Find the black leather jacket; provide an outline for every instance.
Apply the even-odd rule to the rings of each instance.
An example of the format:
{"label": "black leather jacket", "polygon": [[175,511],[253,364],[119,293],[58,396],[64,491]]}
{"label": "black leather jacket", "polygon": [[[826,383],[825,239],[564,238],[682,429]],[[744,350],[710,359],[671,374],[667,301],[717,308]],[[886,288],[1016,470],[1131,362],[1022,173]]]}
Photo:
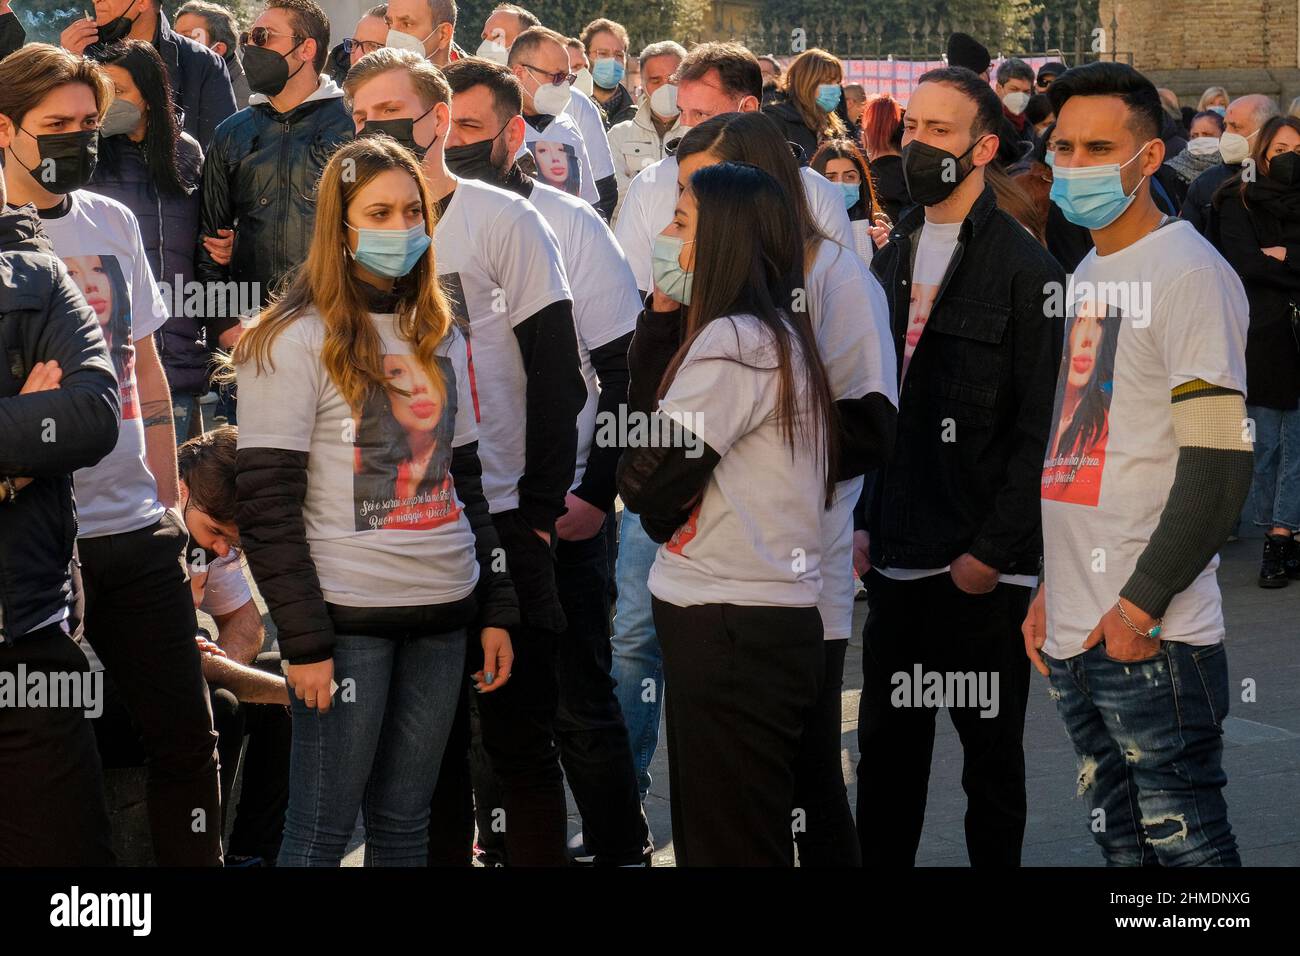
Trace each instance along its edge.
{"label": "black leather jacket", "polygon": [[[97,320],[44,236],[34,209],[30,206],[0,212],[0,476],[33,478],[10,503],[0,503],[0,642],[13,643],[69,605],[71,594],[69,571],[77,529],[73,500],[72,471],[95,464],[112,450],[118,437],[120,406],[115,375]],[[63,374],[58,388],[20,396],[21,388],[37,362],[56,360]]]}
{"label": "black leather jacket", "polygon": [[[966,551],[1003,573],[1033,574],[1041,557],[1040,485],[1063,337],[1064,317],[1050,315],[1050,294],[1064,295],[1064,271],[1021,225],[997,208],[992,189],[987,186],[962,225],[957,245],[900,390],[896,437],[892,459],[877,473],[868,521],[872,566],[919,569],[941,568]],[[914,244],[924,220],[924,206],[910,208],[871,263],[890,301],[890,314],[900,372],[908,324]]]}
{"label": "black leather jacket", "polygon": [[[259,283],[260,305],[264,305],[277,284],[306,258],[312,238],[317,182],[333,151],[354,135],[354,124],[343,104],[342,91],[327,79],[314,97],[281,114],[265,100],[237,112],[219,126],[205,160],[199,236],[216,236],[219,229],[234,229],[235,242],[229,267],[218,266],[200,242],[195,269],[201,282]],[[229,309],[226,315],[210,316],[210,333],[231,325]]]}

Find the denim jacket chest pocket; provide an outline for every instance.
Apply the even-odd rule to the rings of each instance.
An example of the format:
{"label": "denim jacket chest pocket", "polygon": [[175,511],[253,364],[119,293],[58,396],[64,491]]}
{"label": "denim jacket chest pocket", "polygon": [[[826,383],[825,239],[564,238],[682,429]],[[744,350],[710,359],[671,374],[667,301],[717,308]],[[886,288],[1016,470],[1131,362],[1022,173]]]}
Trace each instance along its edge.
{"label": "denim jacket chest pocket", "polygon": [[1009,308],[960,297],[945,297],[939,308],[929,320],[924,333],[928,338],[929,372],[935,384],[934,392],[941,410],[957,420],[977,425],[992,424],[1008,361],[1005,344],[1010,315]]}

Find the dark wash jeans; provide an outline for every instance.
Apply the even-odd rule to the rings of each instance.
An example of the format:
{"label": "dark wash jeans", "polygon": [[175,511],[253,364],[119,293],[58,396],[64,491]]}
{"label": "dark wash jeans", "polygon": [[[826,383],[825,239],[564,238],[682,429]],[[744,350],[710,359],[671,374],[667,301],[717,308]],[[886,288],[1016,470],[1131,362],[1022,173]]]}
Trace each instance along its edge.
{"label": "dark wash jeans", "polygon": [[870,607],[863,640],[863,689],[860,703],[857,826],[864,867],[913,867],[924,821],[938,707],[932,706],[895,706],[894,691],[906,686],[896,675],[912,679],[918,664],[923,673],[984,675],[987,690],[997,675],[996,716],[980,716],[993,708],[967,704],[946,708],[963,746],[962,786],[967,796],[965,835],[970,862],[975,868],[1019,866],[1026,816],[1023,728],[1029,688],[1029,669],[1020,629],[1028,606],[1030,588],[1001,582],[988,594],[971,595],[959,590],[947,573],[910,581],[895,581],[873,570],[864,578]]}
{"label": "dark wash jeans", "polygon": [[464,667],[466,634],[460,630],[443,634],[413,633],[407,636],[336,635],[333,652],[334,680],[341,686],[329,711],[323,714],[292,697],[292,745],[289,770],[289,800],[278,866],[338,867],[354,830],[358,811],[364,811],[366,835],[366,866],[425,866],[427,861],[430,800],[456,709]]}
{"label": "dark wash jeans", "polygon": [[1090,828],[1109,866],[1241,866],[1222,791],[1227,779],[1222,767],[1222,723],[1230,708],[1226,649],[1222,643],[1202,648],[1166,640],[1153,658],[1138,662],[1119,662],[1108,657],[1102,644],[1065,661],[1046,657],[1057,707],[1080,759],[1079,795],[1087,797],[1091,809]]}
{"label": "dark wash jeans", "polygon": [[[35,866],[112,866],[114,861],[99,758],[91,722],[84,714],[85,708],[23,707],[0,710],[0,867]],[[19,664],[23,665],[29,678],[33,673],[58,674],[89,672],[86,655],[56,623],[27,634],[15,644],[0,644],[0,671],[17,677]]]}
{"label": "dark wash jeans", "polygon": [[179,516],[169,511],[155,524],[135,531],[78,540],[84,595],[84,636],[104,665],[139,730],[149,759],[147,793],[152,839],[157,862],[163,866],[221,866],[221,818],[217,752],[208,693],[195,636],[197,628],[194,605],[183,562],[188,535]]}

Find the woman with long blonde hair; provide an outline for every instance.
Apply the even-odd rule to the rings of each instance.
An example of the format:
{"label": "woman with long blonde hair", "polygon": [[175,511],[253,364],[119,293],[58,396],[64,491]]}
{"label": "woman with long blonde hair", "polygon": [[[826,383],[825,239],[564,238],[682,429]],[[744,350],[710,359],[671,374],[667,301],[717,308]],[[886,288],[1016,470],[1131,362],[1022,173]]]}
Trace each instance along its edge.
{"label": "woman with long blonde hair", "polygon": [[414,156],[386,136],[350,142],[336,152],[321,175],[311,250],[290,284],[241,339],[233,356],[242,398],[236,485],[238,524],[251,569],[273,617],[293,699],[290,795],[279,865],[338,866],[361,808],[367,828],[366,865],[422,866],[427,859],[429,805],[456,707],[470,632],[479,632],[486,664],[473,676],[479,692],[494,692],[508,679],[513,657],[507,632],[519,619],[510,579],[490,565],[498,543],[482,491],[473,400],[466,349],[438,283],[432,242],[434,208]]}
{"label": "woman with long blonde hair", "polygon": [[806,158],[810,158],[823,140],[844,137],[848,130],[843,104],[842,86],[844,74],[841,62],[834,55],[814,47],[805,51],[794,59],[778,82],[780,94],[762,109],[782,126],[787,139],[802,148]]}

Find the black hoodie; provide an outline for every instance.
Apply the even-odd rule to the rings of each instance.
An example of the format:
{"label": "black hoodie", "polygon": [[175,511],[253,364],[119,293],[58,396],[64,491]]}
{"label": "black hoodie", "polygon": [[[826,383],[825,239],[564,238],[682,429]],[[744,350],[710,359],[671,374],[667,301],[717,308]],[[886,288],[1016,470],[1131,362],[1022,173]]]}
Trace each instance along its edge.
{"label": "black hoodie", "polygon": [[[120,421],[118,386],[98,321],[52,249],[33,206],[0,210],[0,479],[32,478],[11,501],[0,503],[0,640],[9,644],[58,617],[67,609],[71,594],[69,571],[77,529],[71,476],[74,470],[94,465],[115,447]],[[56,361],[63,375],[58,388],[22,395],[21,390],[36,363]]]}

